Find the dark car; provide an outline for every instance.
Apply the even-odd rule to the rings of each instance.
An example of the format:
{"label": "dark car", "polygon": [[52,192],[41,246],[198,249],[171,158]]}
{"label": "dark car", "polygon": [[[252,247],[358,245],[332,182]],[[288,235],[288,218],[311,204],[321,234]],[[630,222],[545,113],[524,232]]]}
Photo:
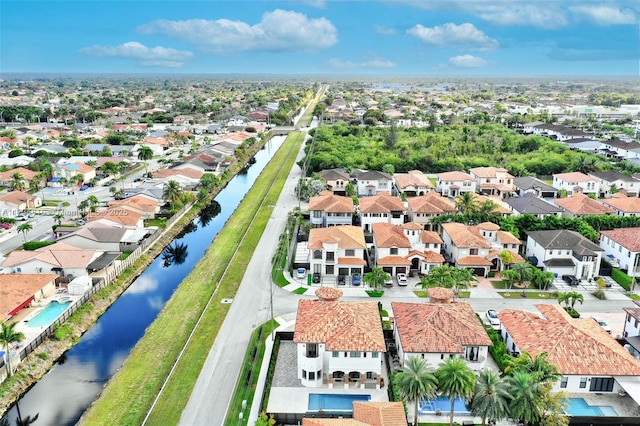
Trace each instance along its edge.
{"label": "dark car", "polygon": [[345,275],[339,275],[338,278],[338,285],[345,285],[346,283],[346,279]]}
{"label": "dark car", "polygon": [[320,273],[313,273],[312,280],[313,283],[320,283],[321,281],[321,277]]}
{"label": "dark car", "polygon": [[573,275],[562,275],[562,278],[568,285],[573,286],[578,286],[579,284],[579,280]]}

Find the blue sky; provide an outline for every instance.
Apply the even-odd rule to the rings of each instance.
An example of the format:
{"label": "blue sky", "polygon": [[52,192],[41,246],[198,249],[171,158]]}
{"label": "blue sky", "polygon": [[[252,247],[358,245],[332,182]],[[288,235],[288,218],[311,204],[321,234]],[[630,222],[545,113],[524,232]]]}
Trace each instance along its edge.
{"label": "blue sky", "polygon": [[0,0],[0,72],[197,73],[347,74],[441,76],[622,75],[639,76],[639,30],[640,2],[633,0],[359,0],[344,1],[336,0],[134,1],[58,1]]}

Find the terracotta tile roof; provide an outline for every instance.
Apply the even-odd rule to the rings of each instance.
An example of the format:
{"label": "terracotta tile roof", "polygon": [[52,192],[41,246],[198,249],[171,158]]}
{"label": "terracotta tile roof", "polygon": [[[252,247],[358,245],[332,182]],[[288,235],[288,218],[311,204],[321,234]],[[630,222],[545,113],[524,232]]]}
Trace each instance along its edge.
{"label": "terracotta tile roof", "polygon": [[473,173],[476,176],[480,178],[496,178],[498,173],[504,174],[508,178],[513,178],[512,174],[509,174],[507,170],[503,168],[489,167],[479,167],[475,168],[471,168],[469,173]]}
{"label": "terracotta tile roof", "polygon": [[62,242],[58,242],[51,245],[40,248],[32,251],[20,250],[16,250],[10,253],[2,264],[5,267],[9,267],[16,266],[31,260],[38,260],[59,268],[86,268],[94,259],[98,252],[93,249],[84,249]]}
{"label": "terracotta tile roof", "polygon": [[436,175],[439,181],[463,181],[467,180],[471,181],[475,181],[475,178],[469,174],[459,171],[453,171],[449,172],[440,173]]}
{"label": "terracotta tile roof", "polygon": [[421,233],[421,239],[422,243],[427,244],[427,243],[434,244],[442,244],[443,242],[440,236],[437,232],[433,231],[427,231],[423,230]]}
{"label": "terracotta tile roof", "polygon": [[407,201],[413,213],[443,214],[450,213],[455,213],[457,210],[454,204],[446,198],[435,192],[431,192],[426,195],[422,196],[409,198]]}
{"label": "terracotta tile roof", "polygon": [[386,348],[383,334],[381,321],[376,302],[344,302],[336,299],[330,300],[313,300],[305,299],[299,301],[294,336],[294,343],[324,343],[327,351],[353,351],[386,352]]}
{"label": "terracotta tile roof", "polygon": [[381,193],[374,196],[359,198],[359,210],[363,213],[389,213],[393,211],[404,211],[406,210],[402,201],[397,197],[392,196],[387,193]]}
{"label": "terracotta tile roof", "polygon": [[336,195],[329,191],[324,191],[319,195],[311,198],[309,202],[309,210],[314,211],[337,212],[342,213],[346,212],[349,213],[353,213],[354,209],[354,205],[353,200],[349,197]]}
{"label": "terracotta tile roof", "polygon": [[611,208],[606,206],[582,193],[577,193],[567,198],[560,198],[554,200],[556,204],[562,207],[575,215],[594,215],[613,214],[616,212]]}
{"label": "terracotta tile roof", "polygon": [[412,170],[405,174],[398,173],[394,175],[394,177],[397,187],[403,190],[410,187],[414,188],[425,187],[429,189],[434,189],[433,185],[426,175],[422,172],[417,170]]}
{"label": "terracotta tile roof", "polygon": [[428,250],[423,252],[424,262],[427,263],[438,263],[442,264],[445,260],[443,256],[439,253],[437,253],[433,251],[428,251]]}
{"label": "terracotta tile roof", "polygon": [[153,172],[152,175],[153,178],[160,178],[164,179],[169,178],[173,176],[180,175],[193,179],[200,179],[204,173],[198,170],[188,167],[178,169],[159,169]]}
{"label": "terracotta tile roof", "polygon": [[9,203],[18,204],[26,203],[28,201],[32,201],[39,197],[20,191],[12,191],[0,196],[0,201],[9,202]]}
{"label": "terracotta tile roof", "polygon": [[455,246],[459,248],[491,248],[491,245],[466,225],[459,223],[446,223],[441,225],[443,230],[448,235]]}
{"label": "terracotta tile roof", "polygon": [[338,418],[334,419],[310,418],[302,418],[302,426],[369,426],[368,424],[354,419],[342,419]]}
{"label": "terracotta tile roof", "polygon": [[498,231],[500,228],[500,226],[494,223],[490,222],[483,222],[477,225],[478,230],[479,229],[487,231]]}
{"label": "terracotta tile roof", "polygon": [[376,426],[407,426],[407,423],[403,404],[400,402],[365,402],[353,401],[353,418],[367,425]]}
{"label": "terracotta tile roof", "polygon": [[408,222],[402,225],[401,225],[403,229],[410,230],[422,230],[424,229],[423,225],[420,224],[416,222]]}
{"label": "terracotta tile roof", "polygon": [[418,303],[411,303],[391,302],[398,334],[403,351],[411,353],[463,353],[463,346],[491,346],[491,341],[470,304],[461,302],[448,304]]}
{"label": "terracotta tile roof", "polygon": [[56,279],[59,276],[56,274],[2,274],[0,277],[0,322],[4,321],[9,318],[9,313],[15,309],[45,286]]}
{"label": "terracotta tile roof", "polygon": [[377,264],[387,266],[387,265],[406,266],[411,266],[411,261],[410,261],[405,258],[401,256],[386,256],[377,260]]}
{"label": "terracotta tile roof", "polygon": [[492,262],[484,257],[478,256],[466,256],[456,260],[456,264],[463,266],[492,266]]}
{"label": "terracotta tile roof", "polygon": [[605,236],[619,244],[628,250],[635,252],[640,252],[640,228],[636,227],[637,228],[620,228],[612,230],[605,231],[601,231],[601,234]]}
{"label": "terracotta tile roof", "polygon": [[339,248],[350,249],[358,248],[365,249],[366,245],[362,228],[349,225],[337,226],[325,228],[314,228],[310,230],[308,246],[311,249],[323,249],[323,243],[328,243],[333,242],[337,243]]}
{"label": "terracotta tile roof", "polygon": [[390,248],[392,247],[407,248],[411,248],[411,245],[408,239],[404,234],[404,230],[402,226],[385,223],[373,223],[372,228],[373,236],[376,247]]}
{"label": "terracotta tile roof", "polygon": [[18,173],[22,174],[25,180],[28,181],[33,179],[37,173],[37,172],[32,171],[23,167],[19,167],[4,172],[0,172],[0,181],[11,181],[13,174]]}
{"label": "terracotta tile roof", "polygon": [[130,206],[134,208],[142,211],[154,213],[157,209],[159,205],[158,201],[152,199],[143,195],[136,195],[127,199],[119,200],[113,200],[109,202],[109,207],[117,207],[121,206],[123,207]]}
{"label": "terracotta tile roof", "polygon": [[131,210],[119,207],[112,208],[109,208],[101,211],[89,213],[87,217],[88,222],[101,219],[106,219],[116,223],[128,226],[136,226],[142,217],[142,215]]}
{"label": "terracotta tile roof", "polygon": [[603,199],[603,203],[612,207],[620,211],[627,213],[640,213],[640,198],[636,197],[619,197],[617,198],[612,198],[604,200]]}
{"label": "terracotta tile roof", "polygon": [[596,181],[596,179],[585,174],[580,172],[571,172],[568,173],[553,174],[553,177],[566,182],[589,182]]}
{"label": "terracotta tile roof", "polygon": [[429,288],[427,291],[429,298],[433,299],[446,300],[453,299],[455,293],[451,290],[446,288],[440,287],[432,287],[434,288]]}
{"label": "terracotta tile roof", "polygon": [[521,241],[517,238],[510,232],[504,231],[497,231],[497,239],[500,243],[505,244],[521,244]]}
{"label": "terracotta tile roof", "polygon": [[592,318],[572,319],[564,309],[557,304],[535,304],[536,308],[541,312],[542,317],[522,310],[506,309],[497,315],[520,351],[526,351],[534,357],[542,352],[547,352],[549,361],[557,366],[559,373],[566,375],[640,376],[640,363],[611,336],[598,325]]}
{"label": "terracotta tile roof", "polygon": [[315,295],[320,299],[325,300],[336,300],[340,298],[343,294],[342,290],[334,287],[323,286],[315,291]]}
{"label": "terracotta tile roof", "polygon": [[95,168],[81,162],[72,163],[77,166],[77,171],[83,174],[85,174],[92,171],[95,171]]}
{"label": "terracotta tile roof", "polygon": [[340,257],[342,258],[338,258],[338,264],[343,265],[365,265],[367,264],[365,260],[363,259],[356,258],[350,257]]}

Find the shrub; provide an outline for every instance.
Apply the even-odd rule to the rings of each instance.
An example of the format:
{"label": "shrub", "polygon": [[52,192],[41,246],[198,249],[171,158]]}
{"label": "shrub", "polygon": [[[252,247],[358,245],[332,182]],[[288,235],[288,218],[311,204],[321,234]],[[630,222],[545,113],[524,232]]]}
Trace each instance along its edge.
{"label": "shrub", "polygon": [[625,289],[625,290],[630,291],[631,281],[632,283],[632,279],[631,277],[620,270],[616,268],[613,268],[611,274],[612,279],[614,279],[619,285]]}
{"label": "shrub", "polygon": [[604,291],[601,288],[591,293],[593,296],[601,300],[606,300],[606,295]]}
{"label": "shrub", "polygon": [[41,353],[36,353],[36,357],[40,358],[42,360],[47,360],[48,358],[48,354],[44,352],[39,352]]}
{"label": "shrub", "polygon": [[569,308],[571,309],[567,310],[567,311],[572,318],[580,318],[580,314],[577,310]]}
{"label": "shrub", "polygon": [[23,250],[33,251],[39,248],[54,244],[53,242],[49,241],[30,241],[23,244]]}
{"label": "shrub", "polygon": [[489,271],[488,276],[487,274],[488,278],[494,278],[495,276],[495,272],[493,271]]}

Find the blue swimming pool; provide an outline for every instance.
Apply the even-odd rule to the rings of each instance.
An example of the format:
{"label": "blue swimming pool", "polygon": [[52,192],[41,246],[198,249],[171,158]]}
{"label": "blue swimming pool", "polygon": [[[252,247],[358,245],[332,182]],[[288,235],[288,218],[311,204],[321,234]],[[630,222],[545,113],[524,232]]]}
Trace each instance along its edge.
{"label": "blue swimming pool", "polygon": [[34,328],[48,326],[56,319],[70,306],[70,302],[64,303],[59,303],[55,301],[52,301],[41,311],[34,317],[28,321],[27,325]]}
{"label": "blue swimming pool", "polygon": [[[419,405],[419,412],[424,414],[427,413],[434,413],[438,411],[445,413],[450,412],[451,408],[451,401],[448,397],[439,396],[433,400],[429,400],[421,401]],[[454,413],[459,414],[466,414],[470,412],[466,405],[465,401],[461,399],[456,397],[454,401]]]}
{"label": "blue swimming pool", "polygon": [[352,403],[355,401],[364,402],[370,401],[371,395],[355,394],[309,394],[308,405],[308,412],[317,412],[322,411],[327,414],[338,413],[352,413],[353,409]]}
{"label": "blue swimming pool", "polygon": [[572,416],[618,416],[617,412],[610,406],[590,405],[582,398],[568,398],[567,409],[567,413]]}

